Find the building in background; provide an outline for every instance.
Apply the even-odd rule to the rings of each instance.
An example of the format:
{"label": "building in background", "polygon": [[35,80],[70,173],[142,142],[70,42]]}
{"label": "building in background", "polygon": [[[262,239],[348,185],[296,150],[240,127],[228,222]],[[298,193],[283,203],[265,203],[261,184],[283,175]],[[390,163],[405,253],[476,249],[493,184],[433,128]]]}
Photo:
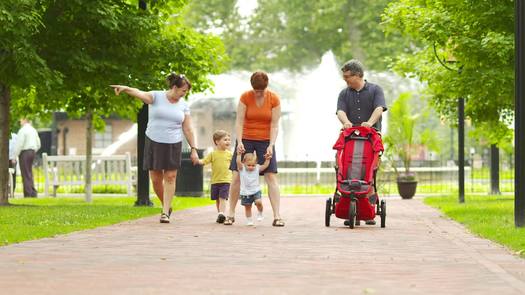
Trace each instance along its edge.
{"label": "building in background", "polygon": [[[67,113],[55,113],[56,139],[56,153],[59,155],[86,155],[86,131],[87,121],[84,119],[76,119],[68,118]],[[109,118],[105,119],[106,125],[105,130],[101,132],[95,131],[93,138],[93,147],[92,151],[94,155],[99,155],[113,143],[119,140],[120,135],[133,128],[133,122],[129,120],[120,118],[116,116],[112,116]],[[117,154],[124,154],[128,152],[132,155],[136,155],[137,151],[136,135],[124,142],[112,153]]]}

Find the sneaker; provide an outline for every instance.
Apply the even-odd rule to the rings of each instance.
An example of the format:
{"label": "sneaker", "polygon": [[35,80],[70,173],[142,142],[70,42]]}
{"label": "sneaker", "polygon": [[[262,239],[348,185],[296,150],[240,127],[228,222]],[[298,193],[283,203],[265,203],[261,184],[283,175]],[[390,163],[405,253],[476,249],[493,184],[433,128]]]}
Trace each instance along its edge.
{"label": "sneaker", "polygon": [[260,222],[265,219],[264,218],[264,217],[262,212],[258,212],[256,218],[257,221]]}
{"label": "sneaker", "polygon": [[254,226],[254,223],[252,218],[247,218],[246,225],[249,226]]}
{"label": "sneaker", "polygon": [[224,223],[224,222],[226,219],[225,215],[221,214],[218,214],[218,216],[216,222],[219,223]]}
{"label": "sneaker", "polygon": [[376,221],[374,220],[366,220],[365,223],[367,225],[375,225],[376,223]]}
{"label": "sneaker", "polygon": [[169,216],[167,214],[163,213],[162,212],[160,219],[160,223],[170,223]]}

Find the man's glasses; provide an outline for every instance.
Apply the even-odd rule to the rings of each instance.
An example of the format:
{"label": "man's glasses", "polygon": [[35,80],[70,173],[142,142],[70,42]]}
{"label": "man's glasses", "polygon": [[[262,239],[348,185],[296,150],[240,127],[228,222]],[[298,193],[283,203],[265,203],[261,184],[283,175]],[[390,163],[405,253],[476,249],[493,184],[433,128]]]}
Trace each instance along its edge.
{"label": "man's glasses", "polygon": [[343,74],[343,77],[344,79],[348,79],[352,77],[357,76],[357,74]]}

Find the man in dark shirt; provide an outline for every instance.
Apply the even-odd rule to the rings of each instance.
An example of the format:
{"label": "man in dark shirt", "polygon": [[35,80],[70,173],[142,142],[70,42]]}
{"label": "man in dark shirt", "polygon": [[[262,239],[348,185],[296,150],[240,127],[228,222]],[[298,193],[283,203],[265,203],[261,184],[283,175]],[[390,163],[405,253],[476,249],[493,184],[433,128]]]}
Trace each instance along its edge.
{"label": "man in dark shirt", "polygon": [[349,128],[355,125],[359,125],[369,127],[374,127],[379,130],[381,129],[381,116],[383,112],[387,110],[384,96],[382,88],[377,85],[364,80],[364,72],[362,64],[356,60],[349,60],[341,69],[343,74],[343,78],[346,82],[348,87],[342,90],[339,95],[337,107],[337,116],[344,128]]}
{"label": "man in dark shirt", "polygon": [[[367,82],[364,78],[364,70],[362,64],[357,60],[351,60],[344,64],[341,69],[344,79],[348,86],[340,92],[337,105],[337,116],[344,128],[349,128],[360,125],[367,127],[373,127],[381,131],[381,117],[383,112],[387,110],[383,91],[381,87],[375,84]],[[368,196],[371,203],[375,203],[376,197],[374,188]],[[375,220],[367,220],[366,224],[372,225],[375,224]]]}

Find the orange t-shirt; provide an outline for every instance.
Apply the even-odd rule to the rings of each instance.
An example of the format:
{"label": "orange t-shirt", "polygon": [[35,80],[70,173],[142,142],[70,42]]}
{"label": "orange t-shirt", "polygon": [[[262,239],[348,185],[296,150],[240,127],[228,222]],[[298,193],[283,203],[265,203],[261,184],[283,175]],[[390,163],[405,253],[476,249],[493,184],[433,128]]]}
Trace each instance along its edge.
{"label": "orange t-shirt", "polygon": [[263,105],[260,107],[256,105],[255,96],[255,92],[251,90],[242,94],[240,100],[246,107],[243,129],[243,139],[254,140],[270,140],[270,133],[272,117],[272,109],[280,105],[280,100],[276,93],[269,90],[265,90],[265,97]]}

